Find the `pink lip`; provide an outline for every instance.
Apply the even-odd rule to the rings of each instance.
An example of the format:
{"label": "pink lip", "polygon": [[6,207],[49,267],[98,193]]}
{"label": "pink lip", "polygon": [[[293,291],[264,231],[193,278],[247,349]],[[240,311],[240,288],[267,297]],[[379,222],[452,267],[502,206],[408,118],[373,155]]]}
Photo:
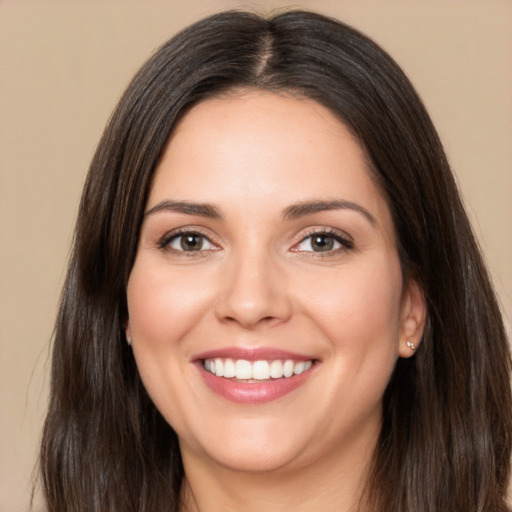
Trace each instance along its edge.
{"label": "pink lip", "polygon": [[260,404],[270,402],[278,399],[293,391],[303,384],[310,376],[311,368],[300,375],[295,375],[288,378],[271,379],[267,381],[255,382],[244,382],[218,377],[205,370],[199,363],[198,365],[201,375],[209,388],[214,392],[224,398],[233,402],[244,404]]}
{"label": "pink lip", "polygon": [[249,349],[234,347],[209,351],[196,355],[193,359],[199,371],[207,386],[216,394],[232,402],[243,404],[262,404],[276,400],[292,392],[306,382],[317,365],[315,364],[308,370],[300,374],[287,378],[271,379],[264,381],[258,381],[244,382],[216,376],[205,370],[203,365],[204,359],[226,358],[243,359],[251,361],[262,360],[291,359],[295,361],[301,361],[314,360],[314,358],[285,351],[269,348]]}
{"label": "pink lip", "polygon": [[266,347],[251,348],[233,347],[226,347],[205,352],[195,355],[192,359],[196,361],[201,360],[220,358],[245,359],[249,361],[264,360],[275,360],[279,359],[283,360],[290,359],[297,361],[303,361],[314,360],[315,358],[307,355],[303,355],[287,351]]}

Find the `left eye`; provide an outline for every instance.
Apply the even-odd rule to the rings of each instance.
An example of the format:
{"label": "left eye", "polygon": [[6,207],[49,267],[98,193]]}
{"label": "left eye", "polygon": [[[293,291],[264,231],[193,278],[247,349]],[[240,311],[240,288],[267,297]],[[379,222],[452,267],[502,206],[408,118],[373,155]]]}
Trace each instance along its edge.
{"label": "left eye", "polygon": [[169,239],[166,245],[173,250],[179,251],[194,252],[213,249],[215,246],[204,236],[199,233],[193,232],[189,232],[176,235]]}
{"label": "left eye", "polygon": [[303,239],[297,246],[297,251],[314,252],[327,252],[336,250],[349,245],[343,242],[342,237],[327,233],[314,233]]}

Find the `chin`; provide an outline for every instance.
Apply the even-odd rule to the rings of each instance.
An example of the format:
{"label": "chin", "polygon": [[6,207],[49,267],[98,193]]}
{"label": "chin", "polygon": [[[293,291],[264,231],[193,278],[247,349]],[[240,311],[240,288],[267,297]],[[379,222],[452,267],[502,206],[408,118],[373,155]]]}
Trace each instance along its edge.
{"label": "chin", "polygon": [[[285,428],[281,428],[273,422],[263,422],[253,419],[250,425],[243,425],[237,424],[231,427],[219,427],[210,431],[207,438],[200,442],[201,435],[196,437],[196,441],[191,445],[182,440],[181,446],[184,457],[191,451],[195,452],[195,456],[208,459],[215,464],[227,469],[242,472],[270,472],[300,465],[307,450],[307,437],[303,431],[292,434]],[[211,442],[214,437],[215,442]]]}
{"label": "chin", "polygon": [[299,450],[283,450],[283,447],[271,446],[256,446],[253,442],[251,447],[244,447],[237,449],[232,449],[228,448],[221,453],[209,453],[210,458],[217,464],[232,471],[242,472],[263,473],[282,471],[288,469],[296,468],[303,465],[299,462],[301,458]]}

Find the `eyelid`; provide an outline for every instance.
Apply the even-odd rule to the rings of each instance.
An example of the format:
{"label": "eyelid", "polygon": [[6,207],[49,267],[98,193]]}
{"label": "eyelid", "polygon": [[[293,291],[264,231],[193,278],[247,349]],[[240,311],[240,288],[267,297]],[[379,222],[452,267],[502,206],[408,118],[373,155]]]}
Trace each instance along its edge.
{"label": "eyelid", "polygon": [[[300,234],[300,238],[294,244],[290,250],[294,252],[313,253],[317,256],[326,256],[349,250],[354,248],[354,242],[351,236],[345,232],[331,227],[324,227],[319,226],[309,228]],[[206,233],[204,229],[199,226],[188,226],[186,227],[181,227],[170,230],[160,237],[157,243],[158,248],[166,251],[192,256],[207,252],[220,250],[221,246],[211,235]],[[173,248],[169,245],[172,240],[178,237],[190,234],[196,234],[202,237],[215,247],[193,251],[186,251]],[[314,235],[323,235],[331,237],[340,244],[342,247],[327,251],[307,251],[298,249],[299,245]]]}
{"label": "eyelid", "polygon": [[[212,235],[206,234],[202,228],[195,226],[190,226],[188,227],[180,227],[167,232],[158,240],[157,245],[159,249],[166,250],[177,253],[187,253],[188,256],[192,256],[196,253],[215,251],[220,249],[220,245],[212,240]],[[202,237],[210,243],[215,248],[203,249],[196,251],[184,251],[172,248],[169,245],[172,240],[181,236],[189,235],[191,234],[195,234]]]}
{"label": "eyelid", "polygon": [[[342,251],[349,250],[354,248],[354,242],[351,236],[340,230],[330,227],[313,227],[308,229],[305,233],[302,233],[300,238],[291,249],[292,252],[314,253],[319,256],[325,256],[335,254]],[[323,251],[301,251],[297,247],[309,238],[315,235],[324,235],[329,236],[342,245],[342,247],[334,250],[322,252]]]}

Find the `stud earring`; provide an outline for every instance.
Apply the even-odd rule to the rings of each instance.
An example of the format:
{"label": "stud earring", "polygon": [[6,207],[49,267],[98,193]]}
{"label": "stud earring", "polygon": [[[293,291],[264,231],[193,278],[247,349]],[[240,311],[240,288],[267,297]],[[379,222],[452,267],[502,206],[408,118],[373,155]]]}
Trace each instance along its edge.
{"label": "stud earring", "polygon": [[131,335],[127,335],[126,339],[127,341],[127,343],[130,347],[132,344],[132,340]]}
{"label": "stud earring", "polygon": [[406,341],[408,342],[406,343],[409,348],[411,348],[411,350],[415,351],[416,349],[416,348],[413,342],[409,340],[410,341]]}

